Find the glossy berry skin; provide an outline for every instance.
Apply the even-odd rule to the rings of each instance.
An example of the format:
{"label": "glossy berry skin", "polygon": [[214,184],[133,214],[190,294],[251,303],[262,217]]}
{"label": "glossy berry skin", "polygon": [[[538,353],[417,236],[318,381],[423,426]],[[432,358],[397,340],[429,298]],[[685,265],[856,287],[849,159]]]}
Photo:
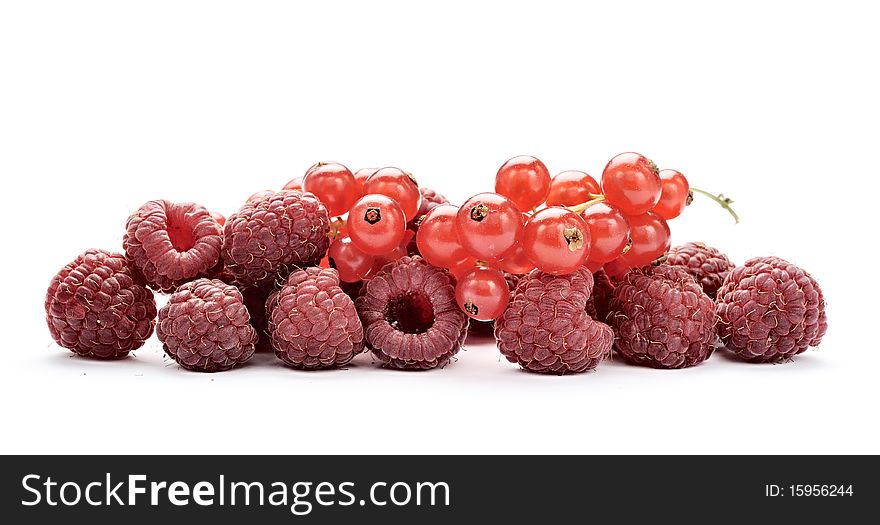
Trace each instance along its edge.
{"label": "glossy berry skin", "polygon": [[304,176],[299,176],[289,181],[283,188],[285,190],[290,190],[303,191],[303,182]]}
{"label": "glossy berry skin", "polygon": [[535,264],[528,258],[521,243],[512,252],[505,256],[502,260],[498,261],[498,266],[504,271],[511,274],[520,275],[524,275],[529,273],[535,269]]}
{"label": "glossy berry skin", "polygon": [[525,255],[544,273],[559,275],[572,273],[584,264],[590,251],[591,241],[589,229],[583,219],[577,214],[561,207],[553,207],[540,210],[529,219],[524,228],[522,243]]}
{"label": "glossy berry skin", "polygon": [[271,198],[276,192],[272,190],[263,190],[254,193],[247,199],[246,203],[255,203],[264,199]]}
{"label": "glossy berry skin", "polygon": [[670,229],[665,220],[654,212],[649,212],[641,215],[628,217],[630,228],[630,238],[632,242],[631,248],[619,258],[631,268],[644,267],[654,262],[670,249]]}
{"label": "glossy berry skin", "polygon": [[221,227],[225,225],[226,220],[225,216],[221,214],[218,212],[211,211],[210,213],[212,217]]}
{"label": "glossy berry skin", "polygon": [[456,220],[456,227],[460,243],[471,256],[481,260],[498,260],[513,250],[522,237],[523,227],[521,212],[510,199],[495,193],[481,193],[470,198],[459,209]]}
{"label": "glossy berry skin", "polygon": [[510,159],[503,164],[496,174],[495,187],[495,192],[508,198],[521,210],[531,210],[544,202],[550,189],[550,174],[543,162],[533,156],[518,156]]}
{"label": "glossy berry skin", "polygon": [[349,236],[356,247],[366,254],[377,256],[387,254],[399,246],[404,236],[406,222],[403,212],[397,203],[385,195],[367,194],[356,202],[350,210],[347,223]]}
{"label": "glossy berry skin", "polygon": [[407,222],[412,221],[416,216],[420,207],[421,195],[418,185],[411,175],[395,167],[386,167],[378,170],[367,178],[364,184],[364,194],[379,194],[387,196],[399,204],[405,216]]}
{"label": "glossy berry skin", "polygon": [[685,176],[676,170],[664,169],[659,172],[662,190],[660,199],[653,209],[653,211],[665,219],[670,220],[679,216],[688,204],[690,197],[689,192],[690,190],[688,181]]}
{"label": "glossy berry skin", "polygon": [[456,264],[448,269],[449,273],[457,280],[463,277],[473,269],[477,266],[477,261],[474,257],[469,257],[464,260]]}
{"label": "glossy berry skin", "polygon": [[364,185],[368,177],[378,171],[378,168],[362,168],[353,173],[355,179],[358,193],[359,197],[365,195],[364,189]]}
{"label": "glossy berry skin", "polygon": [[659,200],[661,195],[661,183],[658,170],[655,164],[644,156],[637,153],[622,153],[611,159],[604,169],[601,182],[602,191],[605,195],[608,202],[617,206],[627,215],[639,215],[652,210]]}
{"label": "glossy berry skin", "polygon": [[482,321],[494,320],[503,313],[508,303],[510,294],[509,287],[503,273],[496,269],[481,267],[475,267],[457,280],[455,295],[459,307],[471,318]]}
{"label": "glossy berry skin", "polygon": [[573,206],[586,202],[590,200],[590,194],[598,194],[602,192],[597,181],[591,176],[583,171],[569,170],[560,173],[553,177],[551,181],[548,195],[546,201],[546,206]]}
{"label": "glossy berry skin", "polygon": [[325,205],[331,218],[345,214],[359,197],[356,182],[353,175],[348,168],[338,163],[318,163],[310,169],[303,178],[302,187],[303,191],[311,192]]}
{"label": "glossy berry skin", "polygon": [[629,224],[626,217],[620,209],[603,201],[589,206],[580,214],[590,230],[591,244],[590,253],[588,257],[590,262],[601,264],[612,261],[621,255],[629,240]]}
{"label": "glossy berry skin", "polygon": [[352,242],[350,237],[344,236],[337,239],[332,243],[328,251],[328,255],[330,266],[335,268],[338,272],[340,280],[344,282],[356,282],[365,278],[373,267],[375,261],[375,257],[365,253],[355,246]]}
{"label": "glossy berry skin", "polygon": [[459,208],[449,204],[443,204],[434,208],[426,214],[419,227],[416,237],[416,242],[421,256],[429,263],[438,267],[449,268],[466,259],[468,254],[459,242],[455,224]]}

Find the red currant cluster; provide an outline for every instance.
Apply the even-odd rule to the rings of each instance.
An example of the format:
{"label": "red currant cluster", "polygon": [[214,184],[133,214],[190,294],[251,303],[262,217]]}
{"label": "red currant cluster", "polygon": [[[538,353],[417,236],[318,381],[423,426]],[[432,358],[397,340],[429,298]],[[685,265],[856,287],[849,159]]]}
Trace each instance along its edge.
{"label": "red currant cluster", "polygon": [[422,195],[414,176],[398,168],[362,169],[354,173],[336,161],[314,164],[304,175],[289,182],[284,188],[310,192],[323,202],[334,219],[327,262],[336,268],[342,281],[351,283],[369,279],[386,264],[416,250],[432,265],[448,269],[457,279],[456,297],[461,308],[473,319],[488,321],[502,315],[510,297],[505,273],[524,275],[535,269],[554,275],[569,274],[586,265],[592,272],[604,267],[611,276],[621,275],[631,268],[648,265],[664,255],[670,246],[670,230],[666,221],[678,217],[692,196],[687,179],[676,170],[659,170],[653,162],[638,153],[621,153],[608,162],[599,181],[582,171],[564,171],[553,177],[543,162],[531,156],[517,156],[505,162],[497,172],[494,193],[478,193],[461,205],[439,204],[420,217]]}

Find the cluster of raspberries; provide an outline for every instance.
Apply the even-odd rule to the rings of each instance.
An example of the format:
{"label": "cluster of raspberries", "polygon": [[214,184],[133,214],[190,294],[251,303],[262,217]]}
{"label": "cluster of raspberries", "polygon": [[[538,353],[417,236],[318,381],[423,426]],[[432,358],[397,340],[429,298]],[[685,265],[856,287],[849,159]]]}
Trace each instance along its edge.
{"label": "cluster of raspberries", "polygon": [[[89,249],[63,268],[50,282],[45,303],[47,324],[54,341],[81,356],[104,359],[124,358],[156,332],[166,354],[183,368],[203,372],[224,371],[246,362],[259,350],[272,351],[287,366],[305,371],[345,366],[360,352],[369,351],[382,366],[404,370],[425,370],[445,366],[460,349],[468,333],[469,317],[456,305],[454,276],[413,254],[387,263],[364,283],[342,283],[335,269],[319,266],[330,245],[331,227],[327,209],[314,195],[296,190],[257,193],[226,221],[217,220],[204,206],[160,200],[147,202],[128,218],[122,241],[124,254]],[[630,364],[670,369],[700,365],[721,345],[739,359],[751,362],[781,362],[819,344],[827,329],[824,297],[816,281],[799,267],[775,257],[755,258],[737,267],[720,251],[697,242],[671,249],[664,263],[633,270],[614,282],[601,269],[594,274],[584,268],[568,275],[549,275],[536,270],[525,276],[506,275],[511,295],[507,309],[491,328],[502,355],[528,372],[566,374],[593,370],[614,351]],[[424,188],[420,216],[446,199]],[[153,292],[169,294],[165,305],[159,310]],[[418,230],[417,219],[407,227]]]}
{"label": "cluster of raspberries", "polygon": [[[82,356],[107,359],[120,358],[141,347],[155,330],[166,354],[184,369],[207,372],[224,371],[246,362],[259,349],[271,350],[290,368],[310,370],[343,366],[367,349],[386,367],[421,371],[445,365],[460,349],[468,330],[468,317],[456,307],[453,278],[447,271],[430,265],[416,255],[390,262],[371,278],[368,285],[354,287],[341,283],[335,269],[318,266],[330,244],[330,220],[325,206],[311,194],[295,190],[259,192],[226,221],[219,221],[202,205],[161,200],[147,202],[128,218],[123,239],[124,254],[89,249],[65,267],[52,279],[45,302],[46,320],[55,342]],[[429,190],[423,190],[425,213],[446,199]],[[165,305],[158,311],[153,291],[169,294]]]}

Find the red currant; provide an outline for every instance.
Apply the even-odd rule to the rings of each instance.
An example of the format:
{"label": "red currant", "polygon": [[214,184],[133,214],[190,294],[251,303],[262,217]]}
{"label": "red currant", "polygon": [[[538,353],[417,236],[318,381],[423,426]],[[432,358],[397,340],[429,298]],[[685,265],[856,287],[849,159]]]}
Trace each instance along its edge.
{"label": "red currant", "polygon": [[476,259],[472,257],[469,257],[464,260],[456,264],[452,267],[448,269],[449,273],[458,280],[460,279],[474,268],[476,267],[477,263]]}
{"label": "red currant", "polygon": [[303,178],[302,186],[303,190],[314,194],[326,207],[329,215],[333,217],[342,215],[347,212],[359,197],[356,182],[352,173],[344,166],[338,163],[332,162],[315,164]]}
{"label": "red currant", "polygon": [[629,240],[629,225],[626,217],[620,209],[613,205],[605,202],[600,202],[588,206],[581,214],[589,230],[592,243],[588,260],[595,263],[602,263],[609,262],[621,255]]}
{"label": "red currant", "polygon": [[303,191],[303,185],[302,187],[304,176],[299,176],[289,181],[283,188],[285,190],[290,190]]}
{"label": "red currant", "polygon": [[631,268],[643,267],[652,263],[666,253],[670,247],[670,230],[666,221],[660,216],[653,212],[648,212],[641,215],[627,217],[630,228],[630,237],[632,244],[629,250],[620,257],[621,261]]}
{"label": "red currant", "polygon": [[583,219],[575,213],[564,208],[553,207],[543,209],[534,214],[525,225],[522,242],[526,256],[543,272],[558,275],[574,272],[585,262],[590,251],[591,238],[589,230]]}
{"label": "red currant", "polygon": [[527,256],[521,243],[510,253],[497,263],[503,271],[514,274],[521,275],[527,274],[535,269],[535,265]]}
{"label": "red currant", "polygon": [[407,222],[411,221],[416,217],[421,201],[421,195],[418,185],[412,176],[398,168],[386,167],[378,170],[367,178],[364,184],[364,193],[369,194],[377,194],[386,195],[398,203],[404,213]]}
{"label": "red currant", "polygon": [[630,268],[629,264],[624,261],[622,257],[621,257],[607,263],[602,267],[607,276],[614,280],[618,280],[625,276],[629,272]]}
{"label": "red currant", "polygon": [[481,267],[475,267],[458,279],[455,292],[457,303],[467,315],[474,319],[485,321],[490,321],[499,317],[505,310],[509,301],[510,291],[504,276],[499,270]]}
{"label": "red currant", "polygon": [[224,226],[226,221],[226,220],[225,216],[217,212],[211,211],[211,215],[214,219],[220,226]]}
{"label": "red currant", "polygon": [[460,244],[475,258],[483,260],[496,260],[513,250],[522,237],[523,228],[521,213],[514,203],[506,197],[493,193],[481,193],[470,198],[459,209],[456,220],[456,228]]}
{"label": "red currant", "polygon": [[676,170],[664,169],[659,172],[659,176],[661,180],[662,190],[661,196],[659,201],[654,207],[653,211],[665,219],[670,220],[679,216],[688,204],[690,190],[688,181],[685,176]]}
{"label": "red currant", "polygon": [[372,268],[375,261],[375,257],[367,254],[356,247],[352,242],[350,237],[345,236],[339,238],[331,244],[328,252],[328,256],[332,267],[336,268],[339,274],[340,281],[348,282],[356,282],[364,279]]}
{"label": "red currant", "polygon": [[583,203],[589,201],[591,194],[599,194],[601,191],[598,183],[593,177],[586,173],[581,171],[569,170],[560,173],[553,177],[550,184],[549,193],[546,200],[546,206],[571,206]]}
{"label": "red currant", "polygon": [[400,245],[404,235],[406,222],[400,206],[394,201],[385,195],[367,194],[356,202],[351,208],[347,222],[348,232],[354,245],[363,252],[370,255],[381,255],[388,254]]}
{"label": "red currant", "polygon": [[419,252],[430,264],[440,267],[449,268],[466,259],[468,254],[459,242],[455,224],[459,207],[449,204],[444,204],[436,207],[426,214],[419,227],[416,239]]}
{"label": "red currant", "polygon": [[508,198],[521,210],[530,210],[543,203],[547,196],[550,188],[550,175],[548,169],[539,159],[529,156],[517,156],[506,161],[497,172],[495,184],[495,192]]}
{"label": "red currant", "polygon": [[601,185],[607,201],[617,206],[627,215],[639,215],[652,210],[659,200],[661,193],[661,184],[656,165],[644,156],[637,153],[622,153],[611,159],[603,171]]}
{"label": "red currant", "polygon": [[357,189],[360,197],[364,195],[364,184],[367,178],[371,175],[378,171],[378,168],[362,168],[353,173],[353,175],[357,184]]}
{"label": "red currant", "polygon": [[253,203],[264,198],[274,195],[277,192],[270,190],[264,190],[253,193],[247,200],[247,203]]}

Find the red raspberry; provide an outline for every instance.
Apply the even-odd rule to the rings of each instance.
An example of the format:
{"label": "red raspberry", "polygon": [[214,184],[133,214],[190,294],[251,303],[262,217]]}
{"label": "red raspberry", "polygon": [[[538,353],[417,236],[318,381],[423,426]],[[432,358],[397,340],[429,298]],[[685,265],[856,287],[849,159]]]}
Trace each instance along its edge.
{"label": "red raspberry", "polygon": [[271,341],[277,357],[291,367],[305,369],[316,369],[336,367],[347,364],[364,346],[364,330],[352,300],[341,288],[338,273],[333,269],[311,267],[291,273],[284,287],[272,295],[267,305]]}
{"label": "red raspberry", "polygon": [[355,304],[364,326],[365,339],[368,346],[384,366],[400,369],[423,370],[444,366],[459,350],[467,334],[468,316],[458,308],[455,298],[454,281],[446,271],[432,266],[419,257],[405,256],[388,264],[365,284]]}
{"label": "red raspberry", "polygon": [[80,255],[52,278],[45,300],[46,319],[51,334],[56,343],[82,356],[105,359],[124,358],[131,351],[141,347],[146,339],[152,334],[156,315],[156,305],[153,293],[138,282],[124,255],[91,248]]}
{"label": "red raspberry", "polygon": [[610,354],[614,335],[608,325],[592,320],[586,310],[593,287],[593,276],[584,267],[571,274],[555,276],[536,270],[520,279],[512,300],[504,314],[495,321],[495,335],[500,352],[511,362],[518,363],[525,371],[555,374],[579,373],[593,369]]}
{"label": "red raspberry", "polygon": [[735,268],[727,277],[717,296],[718,332],[727,348],[742,360],[753,362],[777,362],[789,359],[803,352],[810,346],[818,346],[827,329],[827,321],[824,296],[817,282],[804,270],[776,256],[750,259],[742,266]]}
{"label": "red raspberry", "polygon": [[248,360],[254,353],[257,335],[250,323],[250,316],[244,304],[242,295],[237,288],[217,280],[202,278],[182,285],[170,296],[167,303],[158,313],[157,335],[164,346],[165,353],[186,369],[203,372],[225,371]]}
{"label": "red raspberry", "polygon": [[205,207],[192,203],[175,203],[165,200],[155,200],[146,203],[128,218],[123,243],[124,250],[133,268],[141,273],[149,286],[157,291],[170,292],[183,283],[208,274],[218,263],[223,240],[221,227]]}
{"label": "red raspberry", "polygon": [[600,269],[593,274],[594,282],[593,292],[587,307],[587,310],[593,319],[602,322],[606,322],[609,303],[614,293],[615,286],[604,270]]}
{"label": "red raspberry", "polygon": [[692,275],[702,287],[704,291],[710,298],[714,299],[725,278],[734,267],[729,258],[718,250],[701,243],[690,242],[680,246],[674,247],[669,252],[665,264],[682,267]]}
{"label": "red raspberry", "polygon": [[257,334],[258,339],[255,345],[256,351],[260,352],[267,351],[272,351],[271,342],[269,331],[267,308],[267,301],[271,294],[276,291],[274,287],[261,287],[241,290],[243,301],[249,313],[251,320],[251,324],[254,328]]}
{"label": "red raspberry", "polygon": [[297,267],[314,266],[325,256],[329,245],[330,222],[326,208],[312,194],[291,190],[284,190],[263,195],[247,203],[237,212],[228,217],[224,230],[224,241],[222,255],[226,270],[235,278],[237,284],[244,288],[271,286],[276,280],[285,278],[291,270]]}
{"label": "red raspberry", "polygon": [[683,268],[661,265],[632,270],[618,284],[609,305],[608,322],[616,334],[615,349],[628,361],[634,364],[659,368],[682,368],[700,364],[712,354],[717,337],[715,333],[716,320],[713,301],[704,293],[699,285]]}

